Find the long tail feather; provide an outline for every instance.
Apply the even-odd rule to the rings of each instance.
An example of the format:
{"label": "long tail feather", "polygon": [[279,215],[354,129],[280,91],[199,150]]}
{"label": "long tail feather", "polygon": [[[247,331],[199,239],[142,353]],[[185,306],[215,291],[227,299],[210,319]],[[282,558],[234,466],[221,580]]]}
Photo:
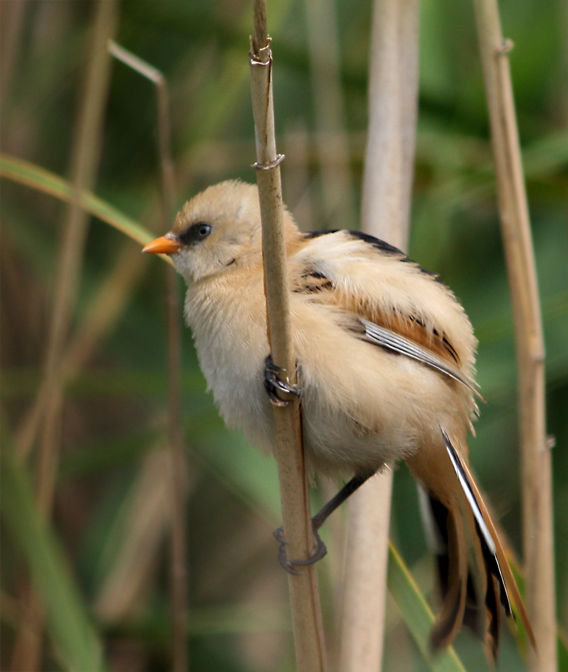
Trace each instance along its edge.
{"label": "long tail feather", "polygon": [[[535,639],[525,607],[496,530],[480,492],[465,461],[461,457],[454,447],[447,433],[441,428],[442,434],[447,451],[463,491],[474,515],[488,568],[492,576],[493,587],[489,586],[487,598],[496,603],[496,595],[490,595],[496,591],[493,579],[498,583],[501,603],[504,607],[508,616],[513,615],[513,606],[518,614],[526,631],[532,646],[536,649]],[[498,640],[498,610],[495,603],[494,609],[490,609],[493,618],[489,625],[495,653]]]}
{"label": "long tail feather", "polygon": [[451,561],[445,562],[444,583],[443,591],[444,595],[443,605],[431,633],[431,643],[434,648],[442,648],[449,645],[459,630],[463,621],[466,601],[468,569],[467,564],[467,548],[462,525],[456,520],[451,512],[446,510],[445,528],[447,535],[447,556]]}

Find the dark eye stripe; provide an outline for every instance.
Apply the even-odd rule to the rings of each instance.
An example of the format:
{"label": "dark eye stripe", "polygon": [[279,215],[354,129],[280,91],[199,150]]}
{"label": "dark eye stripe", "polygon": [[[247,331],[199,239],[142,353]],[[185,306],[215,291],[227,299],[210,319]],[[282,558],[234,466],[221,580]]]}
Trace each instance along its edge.
{"label": "dark eye stripe", "polygon": [[212,229],[211,225],[205,222],[197,222],[186,229],[178,235],[179,242],[183,245],[193,245],[199,243],[210,235]]}

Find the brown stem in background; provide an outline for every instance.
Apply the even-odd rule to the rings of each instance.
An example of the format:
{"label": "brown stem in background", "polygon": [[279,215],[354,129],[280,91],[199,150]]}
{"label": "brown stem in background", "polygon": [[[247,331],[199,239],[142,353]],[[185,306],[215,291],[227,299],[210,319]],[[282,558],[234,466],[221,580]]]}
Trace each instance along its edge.
{"label": "brown stem in background", "polygon": [[[294,383],[296,379],[294,354],[292,345],[283,221],[283,207],[279,163],[281,159],[276,152],[272,87],[272,59],[266,25],[266,9],[264,0],[254,0],[254,36],[251,41],[251,87],[256,140],[257,176],[261,214],[269,338],[273,362],[281,368],[289,383]],[[287,407],[274,407],[274,454],[278,465],[284,533],[287,543],[288,557],[296,559],[309,558],[314,546],[310,517],[310,511],[301,435],[301,425],[298,399],[292,399]],[[298,672],[319,672],[325,670],[326,662],[321,612],[315,565],[298,566],[298,575],[288,574],[288,580]]]}
{"label": "brown stem in background", "polygon": [[[63,396],[62,358],[69,327],[72,308],[81,273],[84,246],[87,230],[88,217],[80,204],[80,193],[93,188],[99,160],[104,114],[110,76],[110,60],[106,52],[106,42],[114,32],[117,22],[117,1],[111,0],[97,2],[91,40],[91,50],[82,94],[71,163],[71,180],[74,191],[74,199],[67,211],[58,257],[53,306],[47,339],[44,377],[34,404],[44,408],[37,458],[37,493],[38,505],[46,519],[51,516],[60,451]],[[40,667],[42,649],[43,611],[30,585],[23,601],[28,605],[29,613],[18,635],[12,659],[12,669],[34,672]]]}
{"label": "brown stem in background", "polygon": [[[374,5],[369,80],[369,124],[362,197],[362,229],[405,250],[407,243],[413,175],[418,93],[419,0],[377,0]],[[347,547],[342,620],[340,662],[340,672],[376,672],[382,669],[387,565],[392,473],[387,471],[374,477],[352,496],[348,510]]]}
{"label": "brown stem in background", "polygon": [[312,94],[316,123],[315,133],[319,167],[325,224],[322,228],[344,228],[349,229],[355,227],[355,208],[351,175],[351,162],[349,140],[345,118],[345,107],[342,87],[336,5],[335,0],[310,0],[304,3],[307,16],[308,46],[310,61]]}
{"label": "brown stem in background", "polygon": [[502,231],[514,315],[519,379],[520,431],[522,458],[523,527],[527,606],[538,648],[529,654],[529,668],[535,672],[554,672],[557,668],[552,507],[550,458],[546,441],[544,344],[528,206],[525,189],[508,55],[512,45],[502,37],[498,6],[495,0],[474,0],[495,160]]}
{"label": "brown stem in background", "polygon": [[0,99],[5,101],[10,90],[20,51],[23,44],[22,35],[25,24],[26,13],[29,8],[29,3],[23,2],[16,2],[6,3],[1,3],[0,10]]}
{"label": "brown stem in background", "polygon": [[300,229],[305,231],[314,228],[312,224],[313,218],[312,193],[309,168],[310,158],[310,141],[307,126],[301,118],[286,126],[284,133],[284,147],[286,155],[286,160],[283,164],[283,180],[288,206],[294,213],[295,219]]}
{"label": "brown stem in background", "polygon": [[[166,268],[166,295],[168,346],[168,431],[170,454],[169,488],[171,525],[170,545],[170,593],[172,620],[172,668],[174,672],[185,672],[188,668],[187,641],[187,603],[188,585],[186,547],[185,506],[186,494],[186,458],[183,441],[181,409],[182,386],[181,381],[182,366],[180,306],[177,276],[173,268]],[[161,184],[161,220],[162,230],[169,230],[174,214],[175,182],[174,168],[171,152],[171,138],[170,107],[167,83],[162,73],[111,40],[109,44],[109,52],[155,84],[157,96],[157,117],[158,149]]]}

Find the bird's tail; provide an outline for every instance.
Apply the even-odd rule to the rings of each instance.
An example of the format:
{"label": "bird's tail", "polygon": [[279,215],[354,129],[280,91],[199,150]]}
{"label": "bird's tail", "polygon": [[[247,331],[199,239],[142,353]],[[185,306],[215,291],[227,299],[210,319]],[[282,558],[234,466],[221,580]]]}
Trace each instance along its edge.
{"label": "bird's tail", "polygon": [[486,506],[471,474],[466,459],[456,450],[448,434],[442,428],[441,432],[446,452],[445,459],[437,461],[436,470],[428,469],[428,456],[420,453],[409,460],[409,466],[418,478],[424,491],[421,497],[423,515],[437,559],[438,576],[442,599],[442,607],[431,632],[431,641],[434,648],[441,648],[450,644],[463,623],[473,629],[483,641],[488,659],[494,661],[498,652],[500,624],[500,604],[508,617],[513,615],[513,610],[517,613],[533,646],[535,641],[524,605],[501,543]]}

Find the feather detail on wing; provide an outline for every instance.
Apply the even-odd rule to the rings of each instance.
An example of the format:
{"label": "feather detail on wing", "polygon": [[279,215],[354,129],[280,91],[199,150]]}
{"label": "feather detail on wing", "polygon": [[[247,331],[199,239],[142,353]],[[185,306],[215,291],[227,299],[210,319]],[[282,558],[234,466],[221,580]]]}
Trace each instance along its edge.
{"label": "feather detail on wing", "polygon": [[419,345],[415,342],[400,335],[390,330],[364,319],[360,318],[359,322],[363,325],[365,332],[364,340],[370,343],[381,346],[398,354],[404,355],[426,365],[463,384],[476,394],[479,398],[483,399],[475,387],[475,382],[464,376],[455,369],[447,364],[427,350]]}
{"label": "feather detail on wing", "polygon": [[367,234],[345,231],[306,234],[304,246],[294,254],[291,269],[292,291],[310,296],[311,301],[336,306],[358,321],[352,322],[355,332],[363,334],[363,340],[419,362],[464,385],[480,397],[473,380],[473,366],[476,343],[471,326],[463,310],[449,289],[432,274],[425,271],[396,248]]}

